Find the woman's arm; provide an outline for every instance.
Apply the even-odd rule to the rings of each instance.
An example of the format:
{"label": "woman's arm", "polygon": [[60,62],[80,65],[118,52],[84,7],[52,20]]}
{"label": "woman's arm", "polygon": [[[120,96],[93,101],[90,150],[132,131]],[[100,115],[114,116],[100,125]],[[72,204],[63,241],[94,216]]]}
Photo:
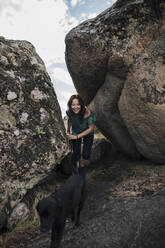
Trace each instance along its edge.
{"label": "woman's arm", "polygon": [[77,135],[77,138],[81,138],[90,133],[94,131],[95,124],[93,123],[89,124],[89,125],[88,129]]}
{"label": "woman's arm", "polygon": [[88,128],[89,129],[87,129],[81,133],[77,135],[67,134],[67,137],[70,139],[77,139],[81,138],[90,133],[94,131],[95,124],[93,122],[91,125],[90,123]]}

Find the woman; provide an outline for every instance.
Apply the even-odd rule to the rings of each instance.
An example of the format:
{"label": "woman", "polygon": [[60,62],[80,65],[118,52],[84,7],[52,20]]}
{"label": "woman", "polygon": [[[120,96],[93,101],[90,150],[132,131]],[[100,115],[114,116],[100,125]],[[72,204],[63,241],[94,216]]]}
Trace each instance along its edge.
{"label": "woman", "polygon": [[[67,104],[68,108],[67,113],[66,111],[68,117],[67,126],[67,136],[71,141],[73,152],[72,159],[73,169],[77,168],[76,164],[76,160],[77,161],[81,162],[78,164],[83,167],[89,163],[89,160],[92,146],[94,137],[94,130],[96,118],[89,108],[86,107],[82,99],[79,95],[72,95],[69,100]],[[81,155],[81,144],[83,140],[83,144],[82,153]]]}

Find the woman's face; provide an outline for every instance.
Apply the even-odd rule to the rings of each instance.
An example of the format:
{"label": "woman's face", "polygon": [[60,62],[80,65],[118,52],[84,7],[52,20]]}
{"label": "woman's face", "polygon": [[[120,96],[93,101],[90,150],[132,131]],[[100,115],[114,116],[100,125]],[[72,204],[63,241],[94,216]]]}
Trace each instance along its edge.
{"label": "woman's face", "polygon": [[78,114],[79,113],[81,109],[81,105],[79,104],[79,100],[77,99],[73,99],[71,106],[72,110],[75,114]]}

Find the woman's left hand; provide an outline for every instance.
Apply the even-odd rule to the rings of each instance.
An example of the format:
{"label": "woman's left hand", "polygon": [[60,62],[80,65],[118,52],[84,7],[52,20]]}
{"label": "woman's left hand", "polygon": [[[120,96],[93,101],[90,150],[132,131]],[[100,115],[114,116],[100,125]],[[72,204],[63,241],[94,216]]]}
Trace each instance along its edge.
{"label": "woman's left hand", "polygon": [[68,134],[67,133],[67,137],[69,140],[73,139],[77,139],[77,136],[76,135]]}

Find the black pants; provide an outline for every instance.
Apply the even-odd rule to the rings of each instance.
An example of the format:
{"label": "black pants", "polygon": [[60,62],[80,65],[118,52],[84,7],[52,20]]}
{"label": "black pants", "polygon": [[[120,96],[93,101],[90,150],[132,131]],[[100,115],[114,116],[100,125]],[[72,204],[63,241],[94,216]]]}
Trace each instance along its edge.
{"label": "black pants", "polygon": [[[94,135],[89,135],[87,136],[83,136],[85,137],[75,140],[71,140],[72,152],[72,157],[71,161],[73,170],[77,167],[77,161],[81,158],[81,154],[83,159],[88,160],[90,158],[91,150],[93,143]],[[83,141],[82,155],[81,152],[81,145]]]}

